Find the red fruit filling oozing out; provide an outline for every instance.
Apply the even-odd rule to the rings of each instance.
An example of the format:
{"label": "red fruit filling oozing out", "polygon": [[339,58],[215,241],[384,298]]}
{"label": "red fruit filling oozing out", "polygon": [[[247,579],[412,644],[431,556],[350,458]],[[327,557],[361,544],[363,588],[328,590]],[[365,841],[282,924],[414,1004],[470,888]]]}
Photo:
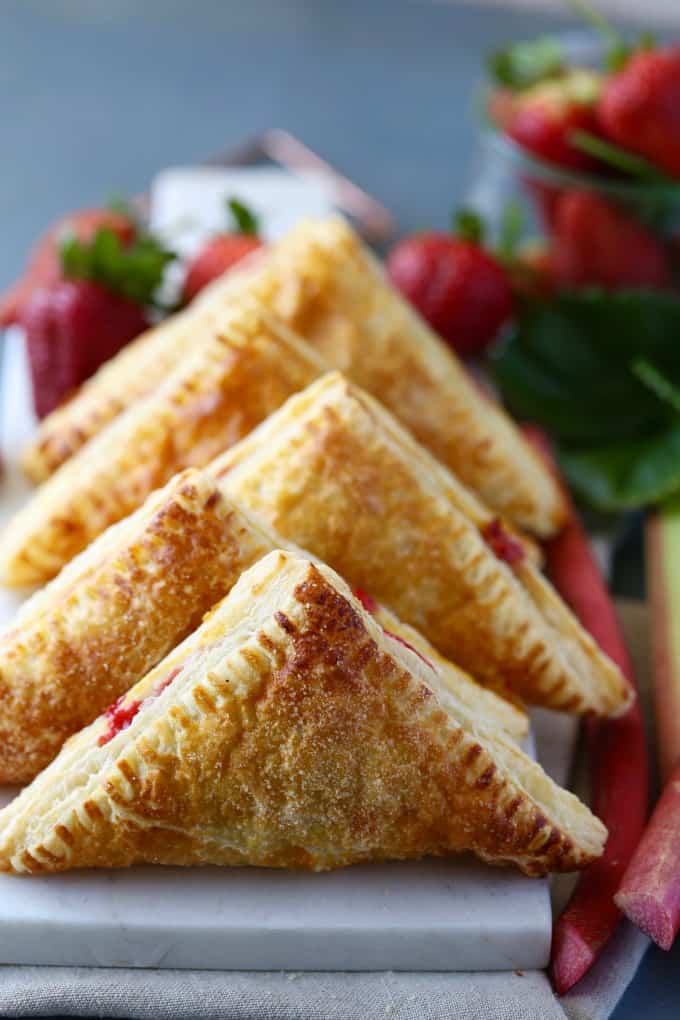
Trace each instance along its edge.
{"label": "red fruit filling oozing out", "polygon": [[[407,648],[420,658],[426,665],[436,673],[437,671],[434,665],[417,649],[401,636],[389,630],[381,624],[380,625],[384,633]],[[370,595],[360,588],[354,588],[353,593],[364,609],[373,615],[379,610],[379,603]]]}
{"label": "red fruit filling oozing out", "polygon": [[525,551],[522,545],[518,540],[508,533],[499,519],[495,518],[481,529],[481,534],[496,556],[511,566],[522,561],[525,555]]}
{"label": "red fruit filling oozing out", "polygon": [[104,746],[109,742],[120,732],[128,728],[144,704],[153,700],[161,694],[172,682],[181,671],[181,667],[175,667],[159,684],[150,696],[143,700],[135,699],[126,704],[123,704],[126,694],[121,695],[115,702],[106,709],[104,716],[108,724],[106,730],[98,739],[98,746]]}

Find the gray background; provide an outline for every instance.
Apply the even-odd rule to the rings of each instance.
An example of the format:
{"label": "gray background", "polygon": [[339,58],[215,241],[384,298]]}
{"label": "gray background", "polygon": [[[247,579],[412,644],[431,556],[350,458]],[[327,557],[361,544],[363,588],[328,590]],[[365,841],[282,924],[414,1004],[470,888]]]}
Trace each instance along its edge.
{"label": "gray background", "polygon": [[[475,171],[475,118],[470,94],[484,53],[503,40],[574,26],[568,18],[547,19],[498,9],[431,2],[336,0],[245,0],[233,3],[216,0],[0,0],[0,287],[12,280],[33,238],[47,222],[71,208],[99,203],[110,194],[143,191],[154,171],[170,163],[192,163],[267,126],[287,127],[380,198],[396,213],[404,230],[430,225],[444,226]],[[680,945],[669,955],[652,949],[615,1015],[615,1020],[680,1016]],[[635,544],[620,575],[637,574]]]}

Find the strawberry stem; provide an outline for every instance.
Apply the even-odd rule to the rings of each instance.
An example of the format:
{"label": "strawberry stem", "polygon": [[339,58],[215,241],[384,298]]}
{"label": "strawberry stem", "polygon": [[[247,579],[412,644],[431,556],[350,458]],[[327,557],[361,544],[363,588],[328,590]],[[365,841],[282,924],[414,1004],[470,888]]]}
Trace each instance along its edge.
{"label": "strawberry stem", "polygon": [[132,244],[125,246],[118,235],[109,228],[100,227],[90,242],[84,242],[73,236],[65,238],[60,249],[62,272],[66,279],[83,279],[95,282],[112,292],[143,306],[153,304],[156,291],[161,283],[166,265],[175,258],[175,254],[165,249],[150,235],[138,234]]}
{"label": "strawberry stem", "polygon": [[454,235],[464,240],[474,244],[480,245],[484,242],[485,228],[484,223],[480,215],[472,209],[463,208],[453,213],[452,228]]}
{"label": "strawberry stem", "polygon": [[258,219],[251,209],[235,197],[230,197],[227,201],[228,208],[237,233],[250,236],[257,236],[259,232],[259,226]]}
{"label": "strawberry stem", "polygon": [[578,130],[569,134],[569,141],[573,146],[618,170],[622,171],[631,176],[652,181],[671,183],[654,165],[645,159],[586,131]]}
{"label": "strawberry stem", "polygon": [[488,59],[488,68],[495,81],[504,86],[513,90],[521,90],[558,75],[564,71],[564,57],[559,43],[551,37],[545,36],[534,40],[516,43],[492,53]]}
{"label": "strawberry stem", "polygon": [[523,210],[520,204],[512,201],[505,206],[502,217],[496,254],[500,260],[507,264],[514,263],[518,246],[524,227],[524,219]]}

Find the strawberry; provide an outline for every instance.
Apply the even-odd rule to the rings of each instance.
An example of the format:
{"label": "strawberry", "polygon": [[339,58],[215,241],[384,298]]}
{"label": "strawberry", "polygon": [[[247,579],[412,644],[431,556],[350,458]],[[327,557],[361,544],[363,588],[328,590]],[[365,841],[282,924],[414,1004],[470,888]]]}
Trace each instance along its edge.
{"label": "strawberry", "polygon": [[627,61],[621,70],[611,76],[604,87],[596,108],[601,129],[611,141],[642,156],[671,175],[680,178],[680,45],[657,50],[640,50]]}
{"label": "strawberry", "polygon": [[0,329],[18,321],[22,306],[30,297],[34,289],[50,285],[61,277],[60,244],[65,236],[73,236],[84,242],[91,240],[99,227],[106,227],[117,235],[125,246],[133,241],[136,228],[131,218],[114,211],[98,209],[88,209],[73,212],[60,219],[49,228],[36,243],[30,255],[25,271],[18,281],[0,296]]}
{"label": "strawberry", "polygon": [[670,260],[663,246],[645,226],[611,203],[591,192],[575,190],[563,193],[556,212],[553,239],[554,247],[552,263],[555,280],[559,285],[570,287],[592,285],[612,289],[621,289],[634,287],[663,288],[669,285],[671,278]]}
{"label": "strawberry", "polygon": [[512,312],[512,295],[509,277],[502,263],[482,248],[478,241],[437,233],[426,233],[402,240],[391,251],[387,260],[387,271],[393,283],[415,307],[430,325],[461,355],[471,355],[480,352],[494,339]]}
{"label": "strawberry", "polygon": [[575,68],[554,80],[541,82],[502,101],[497,96],[490,106],[491,115],[499,127],[520,146],[532,155],[546,162],[570,169],[583,171],[592,169],[595,165],[593,157],[572,143],[575,132],[583,131],[591,133],[597,130],[595,104],[600,88],[601,78],[597,73]]}
{"label": "strawberry", "polygon": [[236,228],[228,233],[219,234],[210,239],[206,243],[188,264],[183,293],[184,301],[189,302],[206,286],[229,270],[243,258],[262,246],[262,240],[257,236],[258,228],[257,220],[250,210],[233,197],[227,203]]}
{"label": "strawberry", "polygon": [[34,286],[29,295],[21,304],[20,321],[25,330],[33,387],[34,405],[39,418],[49,413],[77,386],[96,371],[101,364],[147,327],[148,321],[145,308],[150,303],[161,280],[165,265],[173,256],[149,237],[139,234],[133,243],[125,247],[119,235],[106,227],[99,227],[88,243],[72,237],[62,243],[60,255],[61,276],[43,286]]}
{"label": "strawberry", "polygon": [[35,288],[23,307],[21,322],[26,334],[36,414],[41,418],[48,414],[73,390],[124,345],[149,326],[142,306],[135,302],[122,298],[96,283],[86,280],[60,280],[51,287]]}

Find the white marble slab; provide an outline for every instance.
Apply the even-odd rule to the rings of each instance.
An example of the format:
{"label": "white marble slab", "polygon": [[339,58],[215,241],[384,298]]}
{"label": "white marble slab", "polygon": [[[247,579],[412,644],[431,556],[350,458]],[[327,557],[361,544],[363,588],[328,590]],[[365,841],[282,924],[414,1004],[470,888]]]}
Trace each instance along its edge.
{"label": "white marble slab", "polygon": [[[206,869],[136,868],[121,872],[82,872],[44,878],[0,876],[0,963],[239,969],[464,970],[527,969],[544,967],[549,957],[551,922],[548,882],[528,879],[509,869],[493,869],[469,858],[357,867],[329,874],[283,873],[258,869]],[[0,429],[6,471],[0,487],[0,523],[26,496],[27,488],[17,468],[17,452],[34,426],[30,410],[21,335],[15,331],[8,333],[0,405]],[[571,756],[575,731],[573,722],[552,712],[537,712],[533,728],[540,758],[559,781],[564,781]],[[0,626],[9,620],[24,596],[0,591]],[[0,803],[7,803],[13,791],[0,789]]]}
{"label": "white marble slab", "polygon": [[140,867],[120,872],[78,872],[45,878],[0,876],[0,963],[187,968],[327,970],[485,970],[528,969],[546,966],[550,945],[550,907],[546,884],[466,859],[364,866],[318,875],[257,869],[188,869]]}

